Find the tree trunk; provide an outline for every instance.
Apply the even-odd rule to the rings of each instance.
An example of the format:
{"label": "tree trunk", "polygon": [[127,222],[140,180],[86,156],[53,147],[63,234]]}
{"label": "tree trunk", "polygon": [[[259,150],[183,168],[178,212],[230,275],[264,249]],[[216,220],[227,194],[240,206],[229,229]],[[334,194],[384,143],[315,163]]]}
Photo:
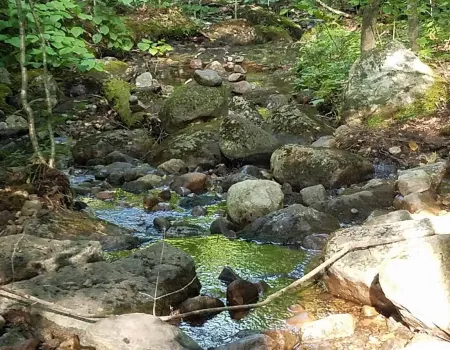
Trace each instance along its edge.
{"label": "tree trunk", "polygon": [[21,101],[28,118],[29,135],[32,146],[35,154],[40,162],[45,164],[46,162],[40,150],[35,127],[35,123],[33,111],[30,106],[28,102],[27,92],[28,88],[28,77],[26,65],[26,36],[24,24],[24,20],[23,11],[22,7],[21,0],[16,0],[15,3],[16,3],[19,27],[20,41],[20,56],[21,78]]}
{"label": "tree trunk", "polygon": [[419,21],[418,4],[418,0],[408,0],[408,36],[411,50],[415,52],[419,51],[418,39],[419,35]]}
{"label": "tree trunk", "polygon": [[364,9],[363,16],[362,26],[361,31],[361,53],[368,51],[376,47],[376,26],[378,14],[381,6],[382,0],[371,0]]}

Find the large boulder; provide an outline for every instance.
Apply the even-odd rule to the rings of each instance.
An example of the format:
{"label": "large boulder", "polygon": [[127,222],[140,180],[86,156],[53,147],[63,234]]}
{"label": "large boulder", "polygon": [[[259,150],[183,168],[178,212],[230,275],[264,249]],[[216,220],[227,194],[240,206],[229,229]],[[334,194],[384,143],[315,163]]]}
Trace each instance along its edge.
{"label": "large boulder", "polygon": [[318,211],[312,208],[306,207],[300,204],[295,204],[288,207],[269,214],[254,221],[238,233],[238,237],[248,239],[264,242],[269,242],[285,244],[289,244],[302,243],[305,237],[313,233],[326,234],[334,232],[340,228],[339,222],[331,216]]}
{"label": "large boulder", "polygon": [[81,340],[81,344],[85,346],[91,346],[98,350],[147,350],[151,349],[166,350],[201,350],[201,347],[193,340],[178,328],[163,321],[153,315],[138,313],[110,317],[99,321],[87,328]]}
{"label": "large boulder", "polygon": [[102,259],[102,251],[99,243],[85,240],[76,242],[65,240],[54,240],[37,237],[25,234],[23,235],[15,235],[0,237],[0,286],[15,281],[22,281],[46,273],[56,271],[66,266],[81,266],[92,261],[98,261]]}
{"label": "large boulder", "polygon": [[174,158],[182,159],[189,168],[194,169],[198,166],[207,169],[212,168],[221,162],[222,157],[218,143],[219,139],[219,129],[220,121],[214,120],[209,122],[191,125],[171,135],[148,153],[146,159],[149,163],[157,166]]}
{"label": "large boulder", "polygon": [[273,152],[278,148],[279,144],[276,138],[258,126],[243,118],[235,116],[226,118],[222,121],[219,132],[219,147],[225,157],[231,160],[237,160],[248,163],[268,163]]}
{"label": "large boulder", "polygon": [[[200,283],[196,277],[195,265],[193,259],[181,250],[167,244],[164,245],[164,253],[161,260],[162,243],[157,243],[114,262],[100,261],[81,265],[69,264],[57,270],[33,278],[29,280],[14,283],[14,290],[32,295],[70,309],[77,305],[77,312],[85,314],[111,314],[135,312],[152,312],[156,287],[157,291],[156,297],[166,296],[156,300],[156,311],[158,315],[169,313],[171,307],[175,307],[190,297],[198,295],[200,288]],[[43,312],[41,315],[61,327],[67,327],[70,322],[67,317]],[[0,299],[0,313],[13,306],[15,301]]]}
{"label": "large boulder", "polygon": [[170,96],[166,101],[162,109],[159,114],[159,116],[165,128],[171,132],[181,129],[194,120],[201,119],[219,117],[223,116],[227,114],[228,96],[228,91],[225,86],[217,87],[210,87],[193,84],[189,84],[178,87]]}
{"label": "large boulder", "polygon": [[265,180],[247,180],[238,183],[231,186],[228,192],[227,201],[228,214],[233,222],[239,225],[245,225],[269,213],[282,208],[283,204],[284,195],[279,184],[273,181]]}
{"label": "large boulder", "polygon": [[109,154],[114,151],[119,151],[122,153],[135,158],[143,158],[148,152],[154,143],[154,140],[148,135],[148,131],[144,129],[130,130],[122,130],[124,129],[105,132],[97,135],[89,136],[80,140],[73,146],[72,153],[75,163],[79,165],[86,165],[89,160],[94,159],[103,159]]}
{"label": "large boulder", "polygon": [[414,174],[417,174],[418,171],[422,171],[426,173],[429,177],[431,181],[431,189],[435,191],[438,190],[439,186],[444,178],[447,174],[449,166],[449,161],[440,161],[438,162],[419,166],[421,167],[402,170],[398,171],[399,180],[402,176],[415,177]]}
{"label": "large boulder", "polygon": [[323,279],[328,290],[333,294],[339,297],[365,305],[371,305],[391,313],[395,309],[391,301],[387,299],[378,281],[381,265],[386,259],[399,256],[403,253],[408,251],[412,239],[435,235],[431,221],[427,219],[419,221],[411,220],[382,225],[368,226],[356,226],[338,231],[333,234],[326,245],[324,259],[328,259],[347,245],[353,243],[369,241],[380,241],[391,238],[404,238],[408,240],[386,245],[382,245],[350,252],[331,265],[327,270]]}
{"label": "large boulder", "polygon": [[347,124],[357,125],[363,123],[375,125],[384,119],[393,117],[398,118],[424,115],[435,110],[438,102],[446,96],[445,84],[436,76],[431,68],[425,64],[411,51],[398,42],[393,42],[382,48],[378,47],[364,54],[355,63],[349,72],[349,81],[344,96],[343,117]]}
{"label": "large boulder", "polygon": [[132,231],[115,225],[111,223],[95,218],[93,218],[82,212],[64,211],[66,212],[52,212],[29,219],[24,226],[23,232],[28,235],[51,239],[80,241],[87,240],[100,242],[103,249],[110,250],[123,250],[136,248],[140,244],[140,240],[136,237],[132,235]]}
{"label": "large boulder", "polygon": [[365,159],[352,153],[335,149],[315,148],[296,145],[285,145],[273,153],[271,159],[271,169],[276,180],[281,183],[288,183],[295,188],[302,189],[302,188],[321,184],[327,188],[335,188],[340,186],[353,184],[361,181],[373,172],[373,167],[371,163]]}
{"label": "large boulder", "polygon": [[[434,333],[438,336],[450,339],[450,235],[439,235],[421,239],[415,242],[410,242],[406,248],[400,254],[384,261],[380,268],[379,277],[379,283],[385,295],[396,307],[405,322],[414,328],[425,329]],[[414,274],[413,271],[424,273]]]}
{"label": "large boulder", "polygon": [[274,110],[269,116],[266,121],[268,126],[283,144],[293,143],[304,144],[310,144],[322,136],[333,134],[333,129],[317,117],[308,115],[300,110],[297,106],[292,104],[282,106]]}

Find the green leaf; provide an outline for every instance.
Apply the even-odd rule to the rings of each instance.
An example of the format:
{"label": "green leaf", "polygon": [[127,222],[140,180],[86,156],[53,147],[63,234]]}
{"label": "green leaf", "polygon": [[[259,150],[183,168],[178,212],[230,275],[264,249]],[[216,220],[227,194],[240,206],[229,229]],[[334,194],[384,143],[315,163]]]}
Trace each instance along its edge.
{"label": "green leaf", "polygon": [[140,50],[145,51],[146,51],[150,48],[150,44],[148,43],[141,42],[137,44],[137,46]]}
{"label": "green leaf", "polygon": [[291,9],[285,8],[280,10],[280,15],[283,16],[287,14],[290,10]]}
{"label": "green leaf", "polygon": [[72,53],[72,47],[64,47],[64,48],[59,50],[59,54],[62,55],[66,55],[70,53]]}
{"label": "green leaf", "polygon": [[110,32],[108,31],[110,31],[108,26],[104,25],[102,26],[101,26],[99,30],[101,34],[106,35]]}
{"label": "green leaf", "polygon": [[51,56],[56,56],[57,54],[50,46],[46,46],[46,53]]}
{"label": "green leaf", "polygon": [[102,40],[103,36],[101,34],[97,33],[98,34],[94,34],[92,38],[93,39],[93,43],[96,44],[97,44]]}
{"label": "green leaf", "polygon": [[83,28],[79,27],[72,27],[70,31],[71,33],[74,37],[78,37],[86,31]]}
{"label": "green leaf", "polygon": [[93,20],[93,16],[88,14],[81,13],[78,15],[78,19],[79,18],[82,20]]}
{"label": "green leaf", "polygon": [[12,37],[6,40],[4,40],[4,42],[18,48],[20,48],[20,38],[18,37]]}
{"label": "green leaf", "polygon": [[153,48],[151,48],[147,51],[153,56],[157,55],[159,51],[157,48],[151,47]]}
{"label": "green leaf", "polygon": [[98,24],[99,26],[100,22],[101,24],[104,18],[103,16],[95,16],[93,19],[94,22],[97,26]]}

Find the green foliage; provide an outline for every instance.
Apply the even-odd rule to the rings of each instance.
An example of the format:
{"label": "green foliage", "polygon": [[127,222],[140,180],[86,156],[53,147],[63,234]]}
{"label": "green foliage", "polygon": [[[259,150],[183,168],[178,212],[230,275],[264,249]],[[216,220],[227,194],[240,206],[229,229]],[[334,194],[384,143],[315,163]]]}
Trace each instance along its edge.
{"label": "green foliage", "polygon": [[162,40],[155,42],[151,40],[143,38],[137,45],[137,46],[141,51],[145,51],[149,53],[153,56],[163,56],[167,53],[173,50],[172,46],[166,43]]}
{"label": "green foliage", "polygon": [[300,90],[308,89],[313,91],[317,102],[328,101],[336,99],[340,94],[346,82],[349,70],[352,65],[359,56],[360,38],[359,32],[353,31],[348,31],[340,27],[330,28],[324,26],[320,26],[302,38],[300,53],[300,57],[296,67],[297,76],[296,83],[296,88]]}

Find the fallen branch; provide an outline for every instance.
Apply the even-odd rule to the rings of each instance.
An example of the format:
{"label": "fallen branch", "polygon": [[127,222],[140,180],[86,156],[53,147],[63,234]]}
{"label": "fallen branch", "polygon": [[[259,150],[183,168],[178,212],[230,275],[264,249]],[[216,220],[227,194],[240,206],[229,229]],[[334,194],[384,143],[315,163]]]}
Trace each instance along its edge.
{"label": "fallen branch", "polygon": [[274,300],[282,296],[289,291],[298,287],[303,283],[311,279],[323,270],[338,260],[351,251],[359,249],[363,249],[377,246],[390,244],[408,240],[408,238],[402,237],[396,237],[389,239],[350,243],[343,247],[341,250],[334,254],[328,259],[307,274],[292,283],[286,287],[273,294],[269,295],[264,301],[252,304],[205,309],[193,311],[181,314],[166,316],[161,316],[160,319],[164,321],[170,321],[170,320],[213,313],[218,313],[224,311],[246,310],[266,306]]}
{"label": "fallen branch", "polygon": [[344,16],[342,17],[349,18],[353,18],[353,16],[349,14],[339,10],[337,10],[324,3],[320,0],[315,0],[320,6],[333,13],[337,15]]}

